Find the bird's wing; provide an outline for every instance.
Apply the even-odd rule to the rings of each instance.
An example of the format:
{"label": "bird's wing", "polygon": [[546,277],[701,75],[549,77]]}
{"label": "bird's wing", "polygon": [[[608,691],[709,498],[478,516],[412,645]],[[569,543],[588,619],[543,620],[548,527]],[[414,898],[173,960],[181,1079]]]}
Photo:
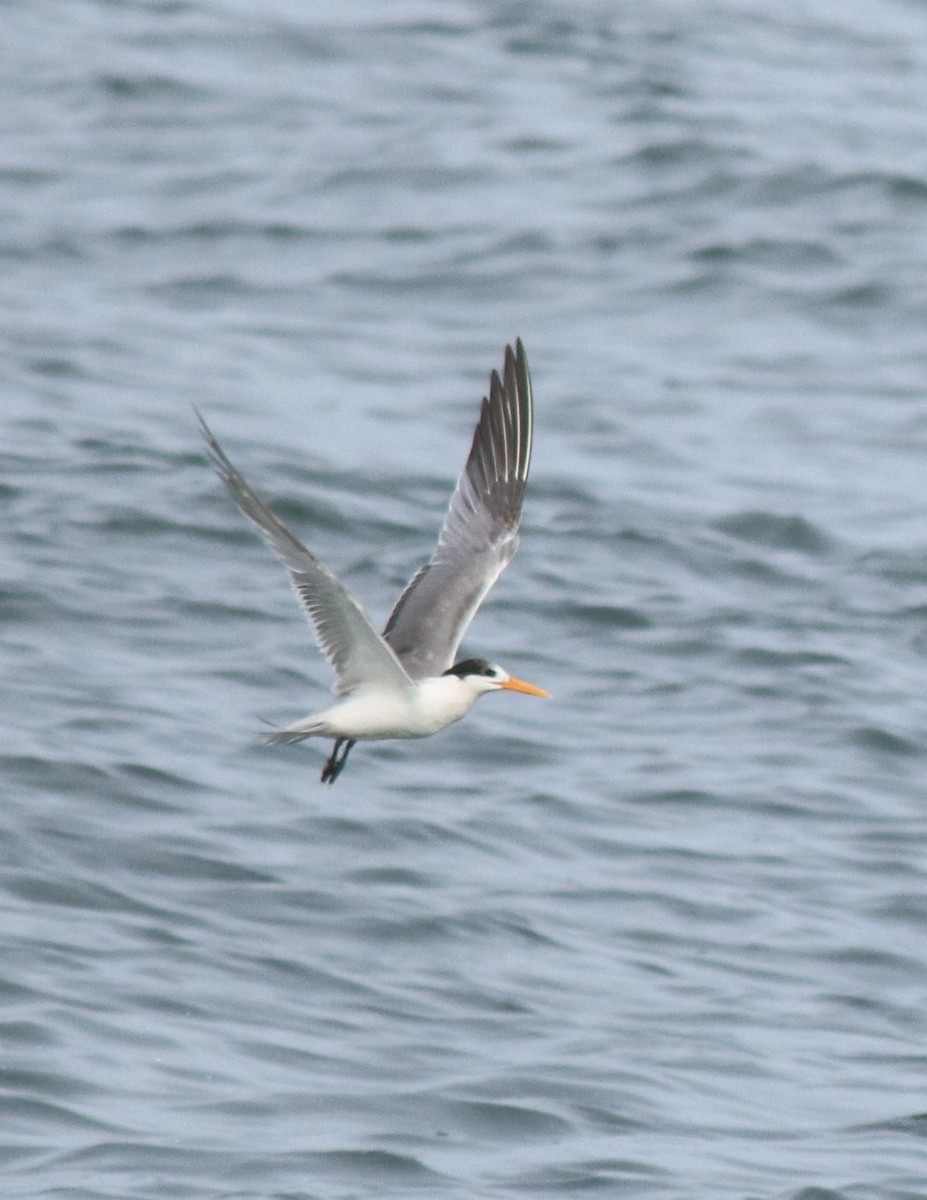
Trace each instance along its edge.
{"label": "bird's wing", "polygon": [[219,475],[242,511],[257,527],[268,544],[285,565],[314,629],[318,644],[331,663],[337,675],[335,693],[340,696],[369,685],[405,690],[411,686],[411,679],[392,650],[376,630],[364,610],[339,581],[285,526],[266,503],[247,483],[230,461],[201,416],[196,413],[210,454]]}
{"label": "bird's wing", "polygon": [[531,381],[524,348],[519,338],[514,349],[507,345],[502,378],[492,371],[488,398],[484,398],[468,459],[459,480],[432,559],[411,580],[394,607],[383,633],[412,679],[442,674],[453,664],[461,640],[479,606],[518,548],[517,534],[532,448],[533,408]]}

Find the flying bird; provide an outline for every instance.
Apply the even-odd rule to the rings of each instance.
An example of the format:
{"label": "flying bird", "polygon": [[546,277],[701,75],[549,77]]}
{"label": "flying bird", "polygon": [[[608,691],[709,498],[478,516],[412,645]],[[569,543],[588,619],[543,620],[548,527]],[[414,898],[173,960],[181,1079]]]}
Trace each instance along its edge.
{"label": "flying bird", "polygon": [[265,737],[266,744],[284,744],[314,737],[334,738],[334,747],[320,774],[324,784],[337,780],[356,741],[430,736],[462,718],[482,694],[504,690],[545,697],[550,694],[507,673],[502,667],[478,657],[454,663],[461,640],[484,599],[517,550],[519,524],[532,447],[533,397],[526,355],[520,339],[505,349],[503,373],[492,371],[467,460],[457,484],[432,558],[415,574],[395,604],[381,636],[364,610],[332,572],[290,532],[235,468],[202,417],[196,412],[212,461],[236,503],[283,562],[315,632],[316,641],[336,672],[335,703]]}

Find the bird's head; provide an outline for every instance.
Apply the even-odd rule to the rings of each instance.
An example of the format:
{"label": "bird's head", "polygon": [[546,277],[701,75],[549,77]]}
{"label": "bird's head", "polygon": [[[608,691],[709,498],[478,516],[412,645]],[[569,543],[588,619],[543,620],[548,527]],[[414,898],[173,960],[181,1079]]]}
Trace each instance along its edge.
{"label": "bird's head", "polygon": [[445,676],[456,676],[462,684],[470,689],[477,695],[500,690],[509,690],[542,697],[549,697],[551,693],[508,674],[503,668],[484,659],[469,659],[456,664],[445,672]]}

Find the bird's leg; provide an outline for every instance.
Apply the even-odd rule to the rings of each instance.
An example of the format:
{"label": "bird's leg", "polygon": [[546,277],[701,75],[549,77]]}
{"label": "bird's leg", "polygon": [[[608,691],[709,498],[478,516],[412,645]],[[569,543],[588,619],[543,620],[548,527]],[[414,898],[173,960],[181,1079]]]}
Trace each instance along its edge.
{"label": "bird's leg", "polygon": [[321,782],[332,784],[339,773],[340,767],[337,762],[337,757],[344,740],[339,738],[335,740],[331,754],[325,763],[321,775]]}
{"label": "bird's leg", "polygon": [[349,753],[356,741],[344,738],[337,738],[330,756],[324,765],[321,776],[321,782],[331,784],[335,782],[345,765]]}

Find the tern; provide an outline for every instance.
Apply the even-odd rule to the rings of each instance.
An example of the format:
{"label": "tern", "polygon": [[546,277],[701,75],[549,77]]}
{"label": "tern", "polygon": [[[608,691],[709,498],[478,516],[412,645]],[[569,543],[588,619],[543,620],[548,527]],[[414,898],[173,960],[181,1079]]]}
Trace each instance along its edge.
{"label": "tern", "polygon": [[516,552],[523,497],[531,459],[533,422],[532,385],[521,339],[505,349],[503,373],[492,371],[467,461],[457,484],[432,558],[415,574],[398,599],[381,636],[362,607],[333,573],[291,533],[231,462],[199,412],[197,416],[213,464],[237,504],[283,562],[315,632],[317,643],[336,673],[335,703],[263,738],[267,744],[284,744],[314,737],[333,738],[335,743],[320,775],[324,784],[337,780],[356,741],[430,736],[462,718],[482,694],[504,690],[545,697],[550,693],[508,674],[502,667],[478,657],[454,663],[460,643],[478,608]]}

